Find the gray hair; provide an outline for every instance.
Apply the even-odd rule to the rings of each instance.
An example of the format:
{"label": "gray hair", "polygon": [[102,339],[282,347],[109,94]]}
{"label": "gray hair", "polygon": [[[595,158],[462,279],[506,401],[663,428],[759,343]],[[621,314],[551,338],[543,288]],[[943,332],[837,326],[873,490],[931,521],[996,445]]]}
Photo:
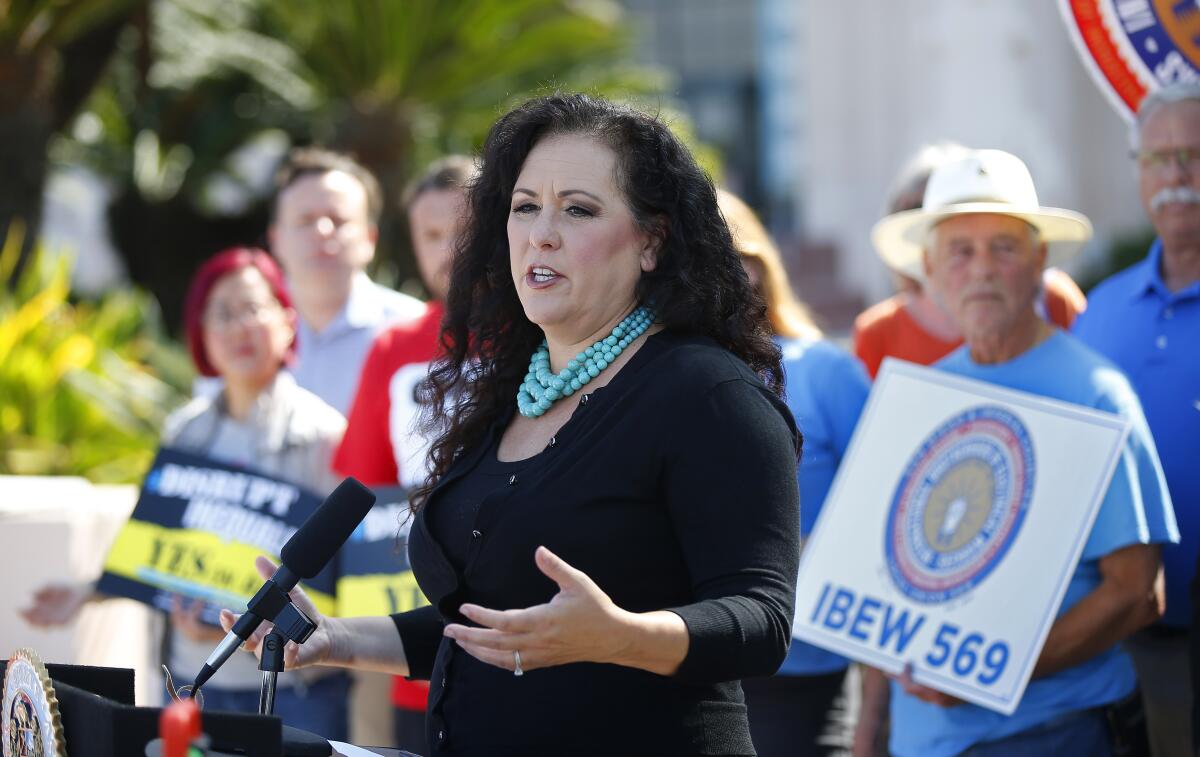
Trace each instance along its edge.
{"label": "gray hair", "polygon": [[893,213],[914,208],[903,202],[907,197],[920,191],[923,195],[925,185],[933,171],[939,166],[964,156],[970,151],[965,145],[949,140],[940,140],[922,146],[911,156],[894,178],[888,193],[886,213]]}
{"label": "gray hair", "polygon": [[1200,79],[1182,79],[1148,93],[1141,102],[1138,108],[1135,121],[1130,130],[1130,141],[1132,149],[1136,151],[1140,148],[1140,142],[1141,130],[1152,114],[1164,106],[1171,104],[1188,101],[1195,101],[1200,102]]}

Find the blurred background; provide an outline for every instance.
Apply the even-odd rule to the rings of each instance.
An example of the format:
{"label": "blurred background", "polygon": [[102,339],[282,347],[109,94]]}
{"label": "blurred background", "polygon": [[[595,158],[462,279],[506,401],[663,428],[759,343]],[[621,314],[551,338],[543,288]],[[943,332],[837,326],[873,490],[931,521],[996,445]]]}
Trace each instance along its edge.
{"label": "blurred background", "polygon": [[190,389],[190,366],[177,341],[183,288],[199,261],[230,243],[263,243],[273,169],[290,146],[316,143],[351,152],[379,176],[388,194],[375,279],[419,294],[398,197],[407,179],[440,153],[476,151],[491,122],[510,105],[549,89],[576,89],[624,99],[662,114],[697,151],[714,177],[747,198],[763,216],[785,253],[793,283],[831,334],[845,337],[856,312],[891,293],[891,277],[870,248],[868,231],[881,214],[892,177],[916,147],[941,138],[1012,151],[1029,164],[1043,204],[1078,209],[1092,218],[1098,235],[1069,270],[1085,287],[1143,251],[1149,230],[1140,208],[1124,123],[1089,78],[1054,2],[1040,0],[445,0],[0,0],[0,282],[0,474],[78,474],[98,482],[137,482],[153,455],[162,418]]}

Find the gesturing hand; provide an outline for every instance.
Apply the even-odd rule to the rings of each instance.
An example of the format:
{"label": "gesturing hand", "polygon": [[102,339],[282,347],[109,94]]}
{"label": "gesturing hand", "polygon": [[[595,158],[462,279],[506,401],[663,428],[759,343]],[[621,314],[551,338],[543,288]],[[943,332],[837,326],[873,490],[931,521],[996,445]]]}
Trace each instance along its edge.
{"label": "gesturing hand", "polygon": [[[330,619],[324,617],[316,608],[301,588],[297,586],[289,592],[289,597],[301,611],[317,624],[316,629],[302,647],[291,641],[286,644],[284,657],[285,671],[325,662],[329,658],[331,647]],[[263,623],[241,647],[261,658],[260,643],[271,630],[270,623]],[[259,555],[254,562],[256,568],[264,580],[270,579],[275,573],[276,566],[270,559]],[[221,610],[220,620],[222,627],[228,632],[240,616],[228,610]]]}
{"label": "gesturing hand", "polygon": [[443,631],[445,635],[455,640],[461,648],[479,660],[507,670],[515,670],[515,651],[519,651],[523,671],[575,662],[614,662],[620,658],[631,614],[618,607],[585,573],[572,567],[545,547],[539,547],[535,553],[535,562],[539,570],[555,582],[560,589],[549,603],[522,609],[497,611],[470,604],[460,606],[461,614],[484,627],[475,628],[460,624],[448,624]]}

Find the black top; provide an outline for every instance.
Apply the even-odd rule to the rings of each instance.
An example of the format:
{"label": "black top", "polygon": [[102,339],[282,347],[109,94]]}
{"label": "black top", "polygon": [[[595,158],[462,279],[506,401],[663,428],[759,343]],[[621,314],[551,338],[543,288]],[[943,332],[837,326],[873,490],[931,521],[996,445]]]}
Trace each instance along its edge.
{"label": "black top", "polygon": [[[501,419],[477,448],[465,454],[441,480],[415,519],[408,544],[413,571],[431,606],[394,616],[413,677],[432,680],[427,725],[433,755],[705,754],[754,755],[739,678],[772,674],[784,660],[790,639],[799,544],[796,426],[785,404],[769,392],[745,364],[709,340],[660,332],[649,339],[608,385],[585,397],[551,444],[474,507],[460,500],[472,523],[463,568],[456,568],[441,544],[463,538],[466,521],[436,512],[442,507],[455,508],[453,492],[480,492],[472,482],[512,416]],[[457,607],[468,601],[493,609],[522,608],[550,601],[558,587],[535,567],[534,550],[542,544],[591,577],[620,607],[635,612],[669,609],[685,620],[690,636],[688,655],[672,678],[610,664],[578,663],[530,671],[521,677],[474,659],[441,633],[445,622],[465,622]],[[431,521],[459,528],[459,534],[433,533]]]}
{"label": "black top", "polygon": [[482,502],[487,496],[503,489],[510,478],[528,467],[536,458],[511,462],[500,461],[497,456],[499,434],[492,436],[492,443],[470,475],[457,478],[439,491],[439,505],[429,511],[427,522],[428,530],[454,569],[460,572],[464,570],[474,535],[476,519]]}

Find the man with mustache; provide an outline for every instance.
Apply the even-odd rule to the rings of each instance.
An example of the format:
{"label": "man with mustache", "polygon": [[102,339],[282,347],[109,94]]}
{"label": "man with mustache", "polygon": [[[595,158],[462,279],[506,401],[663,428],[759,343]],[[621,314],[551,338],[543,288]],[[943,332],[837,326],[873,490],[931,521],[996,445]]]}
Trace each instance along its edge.
{"label": "man with mustache", "polygon": [[[1160,543],[1178,541],[1169,495],[1137,397],[1119,369],[1076,339],[1039,318],[1035,308],[1043,269],[1073,254],[1092,235],[1089,221],[1077,212],[1040,206],[1027,168],[1016,156],[996,150],[974,150],[933,170],[921,209],[892,214],[879,222],[872,233],[876,246],[903,247],[921,258],[931,290],[961,330],[966,344],[935,365],[947,372],[1120,415],[1130,422],[1132,428],[1055,620],[1037,659],[1032,678],[1016,711],[1008,717],[915,683],[907,674],[892,682],[890,753],[903,757],[1050,755],[1067,752],[1099,756],[1144,754],[1146,739],[1134,668],[1119,644],[1131,634],[1158,619],[1162,611]],[[1071,465],[1070,450],[1046,451],[1039,464]]]}
{"label": "man with mustache", "polygon": [[1160,621],[1134,635],[1125,645],[1134,660],[1142,684],[1154,756],[1192,755],[1192,688],[1188,676],[1188,655],[1193,607],[1187,588],[1200,552],[1200,467],[1195,464],[1200,445],[1200,83],[1178,83],[1149,94],[1142,102],[1132,134],[1142,203],[1158,235],[1144,260],[1106,279],[1092,291],[1089,309],[1074,326],[1077,337],[1121,367],[1138,393],[1158,449],[1180,527],[1181,543],[1163,548],[1167,611]]}

